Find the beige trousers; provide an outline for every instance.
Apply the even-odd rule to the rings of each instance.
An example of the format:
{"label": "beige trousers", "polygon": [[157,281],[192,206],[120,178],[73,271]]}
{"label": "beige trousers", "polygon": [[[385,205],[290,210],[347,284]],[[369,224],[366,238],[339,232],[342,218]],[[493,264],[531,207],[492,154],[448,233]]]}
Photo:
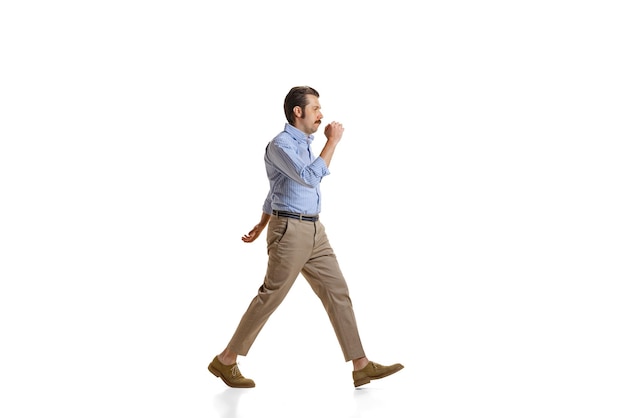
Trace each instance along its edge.
{"label": "beige trousers", "polygon": [[265,279],[243,316],[227,348],[240,355],[246,355],[261,330],[271,315],[283,301],[299,274],[303,275],[319,298],[328,314],[346,361],[356,359],[365,356],[359,334],[347,285],[321,222],[313,222],[283,217],[272,216],[269,222],[267,233],[268,264]]}

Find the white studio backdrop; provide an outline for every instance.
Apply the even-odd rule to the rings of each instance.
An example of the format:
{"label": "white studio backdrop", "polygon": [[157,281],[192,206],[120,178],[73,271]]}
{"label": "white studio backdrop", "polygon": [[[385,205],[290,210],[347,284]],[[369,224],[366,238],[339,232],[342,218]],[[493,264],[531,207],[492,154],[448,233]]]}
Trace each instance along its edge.
{"label": "white studio backdrop", "polygon": [[[197,413],[194,403],[177,401],[203,395],[205,374],[192,380],[225,345],[263,278],[265,263],[264,236],[252,245],[239,240],[258,221],[267,189],[263,160],[264,145],[283,128],[282,98],[293,85],[309,84],[319,90],[325,121],[340,120],[347,129],[323,185],[323,219],[349,284],[368,356],[381,363],[399,361],[425,379],[419,386],[439,400],[447,392],[477,386],[502,396],[532,415],[622,416],[626,409],[619,397],[625,392],[624,265],[626,222],[624,128],[626,74],[624,16],[617,1],[435,2],[201,2],[131,2],[7,1],[0,6],[0,246],[3,416],[28,416],[34,411],[61,409],[72,417],[99,403],[103,415],[122,407],[128,413]],[[261,358],[295,363],[305,355],[341,365],[341,354],[323,309],[302,279],[267,325],[245,362],[249,370],[262,370]],[[313,145],[318,154],[325,141],[321,130]]]}

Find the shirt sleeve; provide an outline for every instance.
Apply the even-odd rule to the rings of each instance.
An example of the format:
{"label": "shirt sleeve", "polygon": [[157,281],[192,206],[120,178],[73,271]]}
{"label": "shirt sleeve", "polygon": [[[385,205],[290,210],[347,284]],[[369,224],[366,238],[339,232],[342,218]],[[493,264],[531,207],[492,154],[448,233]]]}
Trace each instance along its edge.
{"label": "shirt sleeve", "polygon": [[262,209],[264,213],[272,215],[271,200],[271,188],[266,198],[263,205]]}
{"label": "shirt sleeve", "polygon": [[297,146],[293,141],[278,138],[271,142],[267,148],[267,157],[272,164],[280,171],[293,180],[305,186],[313,188],[320,184],[323,177],[330,174],[325,162],[321,157],[318,157],[311,162],[306,161],[298,155]]}

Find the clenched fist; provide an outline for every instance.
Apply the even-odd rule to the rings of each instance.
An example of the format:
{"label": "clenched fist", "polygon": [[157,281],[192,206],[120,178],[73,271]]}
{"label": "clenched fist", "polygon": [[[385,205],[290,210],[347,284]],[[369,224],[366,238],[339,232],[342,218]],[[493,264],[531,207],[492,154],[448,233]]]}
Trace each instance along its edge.
{"label": "clenched fist", "polygon": [[334,121],[330,123],[325,127],[324,133],[328,140],[337,143],[341,140],[344,131],[343,124]]}

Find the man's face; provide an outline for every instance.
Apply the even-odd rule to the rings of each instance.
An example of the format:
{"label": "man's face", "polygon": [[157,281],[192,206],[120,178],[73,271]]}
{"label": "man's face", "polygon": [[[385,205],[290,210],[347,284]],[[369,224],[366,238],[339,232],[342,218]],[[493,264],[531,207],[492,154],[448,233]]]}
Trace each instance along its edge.
{"label": "man's face", "polygon": [[321,112],[321,106],[317,97],[313,95],[307,95],[308,103],[303,110],[301,117],[297,117],[296,122],[297,126],[296,127],[308,135],[315,133],[321,124],[323,116]]}

